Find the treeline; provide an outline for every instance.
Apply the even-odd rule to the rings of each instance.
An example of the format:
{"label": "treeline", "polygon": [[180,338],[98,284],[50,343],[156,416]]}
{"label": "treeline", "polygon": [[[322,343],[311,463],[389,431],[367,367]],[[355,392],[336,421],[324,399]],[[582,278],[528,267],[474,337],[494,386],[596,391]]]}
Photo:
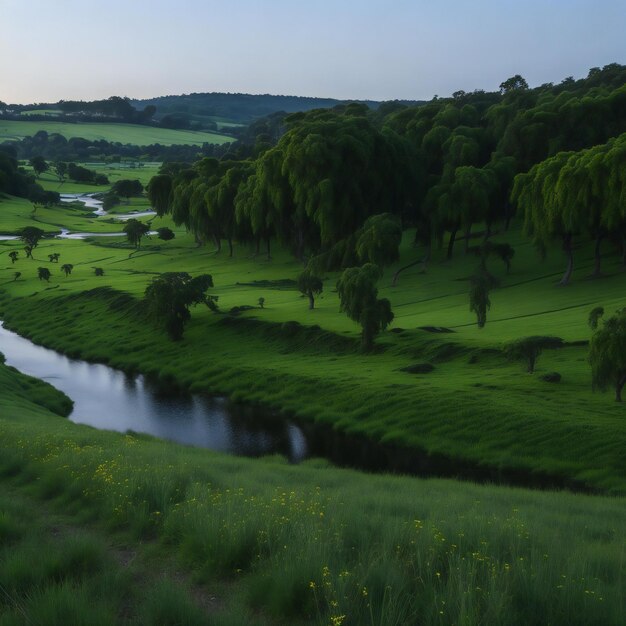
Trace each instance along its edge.
{"label": "treeline", "polygon": [[[142,124],[150,123],[156,112],[156,107],[149,105],[138,111],[130,102],[128,98],[112,96],[106,99],[91,101],[67,101],[63,100],[53,104],[40,104],[34,109],[32,105],[8,105],[0,102],[0,118],[23,120],[22,112],[34,110],[40,108],[49,108],[61,111],[64,122],[112,122]],[[49,121],[51,116],[34,113],[28,116],[28,121]]]}
{"label": "treeline", "polygon": [[[340,105],[332,109],[272,117],[257,136],[235,145],[220,160],[203,158],[194,164],[168,164],[147,188],[150,198],[159,214],[170,213],[177,224],[184,224],[200,242],[215,241],[218,250],[224,238],[232,249],[233,240],[269,248],[273,239],[290,248],[298,258],[309,261],[319,272],[369,261],[377,255],[379,264],[394,256],[394,221],[416,229],[416,241],[424,248],[420,258],[428,256],[432,245],[442,246],[447,237],[447,255],[452,256],[457,239],[463,237],[467,253],[474,235],[486,240],[499,222],[506,229],[516,207],[510,200],[515,176],[561,151],[581,149],[606,142],[626,130],[626,67],[616,64],[591,69],[586,80],[565,79],[560,85],[547,84],[531,90],[520,75],[502,82],[499,93],[457,92],[449,99],[436,99],[423,106],[408,107],[398,103],[387,103],[374,112],[363,104]],[[374,226],[364,227],[373,216],[380,216]],[[485,229],[473,235],[473,231],[478,224]]]}
{"label": "treeline", "polygon": [[60,195],[56,192],[45,191],[36,181],[35,175],[18,166],[18,162],[14,155],[0,146],[0,194],[7,194],[27,198],[32,201],[35,205],[51,205],[57,203],[60,199]]}
{"label": "treeline", "polygon": [[[138,106],[157,106],[157,118],[169,115],[194,121],[209,117],[219,117],[246,124],[256,119],[281,111],[288,113],[311,110],[318,108],[330,108],[347,102],[330,98],[320,98],[261,94],[257,95],[237,93],[192,93],[190,94],[163,96],[150,99],[132,100],[131,104]],[[379,103],[372,101],[363,102],[374,109]]]}
{"label": "treeline", "polygon": [[98,140],[93,141],[78,137],[67,138],[57,133],[50,133],[43,130],[30,137],[26,137],[19,141],[7,141],[1,144],[6,149],[13,149],[16,157],[23,160],[27,160],[39,156],[51,161],[103,161],[107,160],[118,161],[125,158],[150,161],[184,161],[191,162],[207,156],[221,157],[229,151],[229,144],[219,145],[206,143],[201,146],[179,145],[165,146],[158,144],[143,146]]}

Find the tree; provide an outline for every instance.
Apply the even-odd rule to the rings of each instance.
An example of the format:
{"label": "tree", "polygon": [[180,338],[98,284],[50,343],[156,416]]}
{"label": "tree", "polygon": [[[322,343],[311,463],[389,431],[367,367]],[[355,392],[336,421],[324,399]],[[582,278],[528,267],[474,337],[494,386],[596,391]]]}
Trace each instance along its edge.
{"label": "tree", "polygon": [[65,273],[66,277],[70,275],[71,274],[73,269],[73,265],[71,264],[65,264],[61,266],[61,270]]}
{"label": "tree", "polygon": [[399,248],[402,237],[402,230],[400,220],[396,217],[388,213],[373,216],[367,219],[361,229],[357,233],[356,246],[356,252],[360,261],[376,264],[381,268],[398,260],[399,256]]}
{"label": "tree", "polygon": [[323,283],[321,278],[315,274],[307,267],[297,278],[297,287],[301,293],[308,297],[309,301],[309,310],[314,310],[314,296],[321,293],[323,289]]}
{"label": "tree", "polygon": [[160,174],[151,178],[146,188],[147,197],[152,207],[156,212],[159,218],[170,212],[173,192],[173,186],[172,177],[168,174]]}
{"label": "tree", "polygon": [[11,260],[12,264],[16,262],[18,258],[19,254],[19,252],[17,251],[12,251],[9,253],[9,257]]}
{"label": "tree", "polygon": [[12,280],[17,281],[21,276],[21,272],[15,272],[14,275],[14,279]]}
{"label": "tree", "polygon": [[170,228],[166,227],[161,227],[156,230],[158,238],[164,241],[169,241],[175,238],[175,234]]}
{"label": "tree", "polygon": [[51,263],[56,262],[57,264],[60,257],[60,253],[54,253],[48,255],[49,260]]}
{"label": "tree", "polygon": [[486,323],[486,312],[490,309],[491,303],[489,296],[490,290],[495,286],[496,282],[493,276],[481,268],[470,278],[470,310],[476,314],[478,327],[483,328]]}
{"label": "tree", "polygon": [[29,247],[31,248],[31,254],[26,253],[28,257],[29,255],[32,259],[32,250],[37,247],[40,240],[45,234],[45,232],[37,227],[28,226],[20,230],[19,235],[20,239]]}
{"label": "tree", "polygon": [[362,329],[362,347],[365,352],[372,348],[375,336],[387,327],[394,317],[389,300],[377,298],[378,292],[376,284],[382,274],[379,267],[368,262],[361,267],[355,267],[344,270],[337,283],[337,289],[340,300],[340,310],[346,313],[350,319],[360,324]]}
{"label": "tree", "polygon": [[27,245],[24,247],[24,251],[25,253],[27,258],[29,258],[33,259],[33,254],[32,256],[33,248],[33,247],[29,245]]}
{"label": "tree", "polygon": [[626,309],[621,309],[603,323],[602,327],[595,332],[590,341],[589,361],[592,371],[592,383],[593,389],[605,390],[611,386],[615,391],[615,398],[618,403],[622,401],[621,395],[626,379]]}
{"label": "tree", "polygon": [[150,230],[148,225],[134,218],[130,218],[125,224],[123,230],[127,237],[128,241],[138,249],[140,248],[140,244],[142,237],[146,235]]}
{"label": "tree", "polygon": [[508,344],[505,348],[505,354],[509,359],[526,361],[528,373],[533,373],[535,368],[536,361],[544,349],[551,349],[563,347],[563,341],[560,337],[542,336],[530,336],[524,338],[518,339]]}
{"label": "tree", "polygon": [[63,183],[67,175],[68,171],[68,166],[66,162],[59,161],[54,164],[54,169],[57,176],[60,182]]}
{"label": "tree", "polygon": [[50,270],[44,267],[39,267],[38,270],[38,276],[39,280],[44,280],[47,282],[49,282],[51,275],[51,274]]}
{"label": "tree", "polygon": [[528,90],[529,87],[527,82],[521,75],[517,74],[502,82],[499,86],[501,93],[504,94],[508,93],[512,91]]}
{"label": "tree", "polygon": [[37,178],[44,172],[49,169],[49,165],[46,161],[42,156],[36,156],[31,158],[29,162],[35,173]]}
{"label": "tree", "polygon": [[139,180],[120,179],[113,184],[111,191],[117,195],[126,198],[128,203],[131,196],[140,196],[143,191],[143,186]]}
{"label": "tree", "polygon": [[146,289],[144,299],[148,314],[157,324],[163,326],[170,337],[174,341],[182,339],[185,325],[191,317],[188,307],[207,301],[206,290],[214,285],[211,275],[206,274],[193,278],[186,272],[163,273],[154,279]]}
{"label": "tree", "polygon": [[103,268],[97,267],[95,267],[94,270],[95,276],[96,276],[100,277],[104,275],[104,271]]}
{"label": "tree", "polygon": [[259,307],[262,309],[264,308],[265,300],[265,298],[263,297],[259,297],[258,300]]}
{"label": "tree", "polygon": [[604,315],[604,307],[596,307],[589,312],[588,323],[589,327],[593,330],[596,330],[598,326],[600,318]]}

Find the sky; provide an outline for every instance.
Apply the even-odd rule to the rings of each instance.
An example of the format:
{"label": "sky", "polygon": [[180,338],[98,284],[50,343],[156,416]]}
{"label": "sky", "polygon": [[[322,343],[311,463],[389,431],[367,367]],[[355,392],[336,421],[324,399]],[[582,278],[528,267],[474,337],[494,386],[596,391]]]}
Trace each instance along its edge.
{"label": "sky", "polygon": [[442,98],[457,90],[496,90],[501,81],[520,73],[531,86],[586,76],[589,69],[614,62],[626,64],[626,0],[163,0],[0,0],[0,101],[12,103],[55,102],[61,99],[97,99],[116,95],[140,98],[195,92],[244,92],[377,100]]}

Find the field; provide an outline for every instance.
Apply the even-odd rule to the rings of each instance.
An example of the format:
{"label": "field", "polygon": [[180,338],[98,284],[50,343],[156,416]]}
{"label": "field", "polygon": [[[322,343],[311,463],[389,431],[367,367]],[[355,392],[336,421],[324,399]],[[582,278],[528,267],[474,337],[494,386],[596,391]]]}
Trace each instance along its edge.
{"label": "field", "polygon": [[[610,312],[622,306],[626,275],[607,247],[602,279],[590,280],[592,249],[578,246],[573,284],[565,289],[556,286],[564,261],[558,253],[541,261],[517,225],[496,237],[517,250],[510,273],[491,260],[489,268],[500,279],[484,329],[478,329],[468,307],[467,278],[477,260],[457,249],[452,263],[438,250],[428,268],[416,266],[401,274],[397,286],[390,285],[394,270],[419,256],[407,231],[398,266],[386,269],[379,291],[391,300],[396,318],[371,355],[359,352],[358,327],[339,312],[334,275],[327,276],[313,312],[292,284],[302,266],[277,247],[269,260],[237,245],[233,258],[196,245],[192,237],[165,218],[152,226],[169,225],[177,233],[173,242],[145,239],[137,252],[121,237],[87,241],[42,239],[31,262],[23,257],[21,241],[0,241],[0,320],[33,340],[75,356],[149,374],[166,387],[178,386],[271,408],[337,434],[351,462],[373,452],[362,441],[381,443],[389,458],[418,462],[425,474],[591,491],[604,495],[530,490],[490,484],[369,474],[336,468],[326,460],[313,458],[296,467],[277,456],[259,460],[231,457],[136,435],[100,431],[68,422],[69,400],[49,386],[0,364],[0,582],[6,594],[0,602],[0,624],[33,623],[115,624],[134,623],[242,625],[532,624],[618,625],[624,622],[626,495],[626,415],[610,394],[592,393],[587,358],[588,310],[601,304]],[[168,270],[212,274],[221,314],[196,306],[182,342],[174,343],[145,319],[137,302],[154,274]],[[8,233],[35,224],[49,232],[61,227],[90,232],[120,227],[79,209],[36,209],[22,199],[4,198],[0,205],[0,231]],[[567,347],[542,353],[534,375],[527,374],[522,363],[507,361],[500,350],[508,340],[532,334],[559,335]],[[54,251],[75,268],[68,278],[45,259]],[[435,367],[430,373],[410,374],[402,368],[427,362]],[[41,263],[53,272],[49,284],[36,279]],[[558,384],[541,381],[541,375],[557,371],[563,376]],[[37,567],[24,568],[35,553],[46,554]],[[146,208],[146,200],[137,198],[129,208]],[[14,249],[21,255],[13,265],[7,255]],[[425,327],[444,327],[453,332],[433,333]],[[251,307],[235,316],[227,312],[241,306]],[[105,269],[102,278],[93,274],[95,264]]]}
{"label": "field", "polygon": [[256,460],[229,457],[139,436],[98,431],[66,421],[67,399],[44,383],[26,377],[0,364],[0,580],[4,593],[0,603],[0,624],[101,624],[276,625],[499,624],[522,625],[533,623],[606,626],[624,623],[624,532],[626,513],[621,499],[475,485],[450,481],[378,476],[337,469],[317,460],[292,467],[279,458]]}
{"label": "field", "polygon": [[[22,247],[18,242],[0,242],[0,282],[5,284],[0,309],[11,327],[41,343],[90,360],[100,360],[131,371],[140,370],[196,391],[229,394],[237,399],[268,406],[339,431],[425,455],[425,467],[437,473],[479,475],[534,484],[566,485],[618,494],[626,493],[624,458],[626,427],[624,409],[608,394],[592,393],[586,345],[590,335],[586,322],[589,310],[598,304],[611,311],[621,306],[626,278],[614,256],[605,260],[603,279],[590,281],[591,249],[578,249],[575,279],[569,288],[555,287],[564,260],[557,253],[542,263],[517,227],[499,237],[515,246],[516,254],[510,274],[494,263],[490,269],[501,279],[501,287],[494,291],[486,328],[478,329],[468,307],[467,278],[473,267],[459,249],[452,264],[436,258],[424,274],[418,266],[402,274],[396,288],[390,285],[394,268],[387,269],[380,285],[382,295],[390,298],[396,317],[390,331],[378,338],[378,354],[364,356],[358,350],[358,327],[339,312],[332,274],[326,278],[324,292],[312,312],[289,280],[294,280],[301,267],[279,249],[270,262],[252,256],[247,248],[237,247],[234,259],[197,245],[180,229],[172,242],[146,241],[136,253],[121,238],[96,241],[43,241],[34,254],[39,261],[56,251],[76,268],[71,277],[62,279],[54,267],[50,285],[37,281],[35,263],[21,259],[12,266],[5,252]],[[183,342],[173,343],[146,323],[134,304],[156,272],[181,271],[212,273],[221,311],[244,305],[253,308],[237,316],[216,315],[203,308],[195,308]],[[558,335],[568,343],[563,349],[544,352],[534,375],[526,375],[523,363],[506,361],[500,350],[507,341],[532,334]],[[426,362],[435,366],[430,373],[410,374],[402,368]],[[400,264],[415,258],[408,232]],[[563,375],[559,384],[544,382],[540,376],[555,371]],[[422,328],[445,326],[451,333],[432,333]],[[95,262],[105,269],[105,277],[92,276]],[[19,281],[11,282],[15,270],[23,272]],[[106,319],[106,324],[93,325],[93,319]],[[265,297],[263,310],[256,302]]]}
{"label": "field", "polygon": [[159,143],[163,145],[200,145],[204,143],[221,144],[232,142],[232,138],[226,135],[204,132],[184,130],[176,130],[129,124],[101,123],[70,123],[50,121],[41,122],[0,120],[0,141],[15,140],[34,135],[40,130],[44,130],[51,134],[56,133],[60,134],[67,138],[78,137],[93,141],[98,140],[143,146]]}

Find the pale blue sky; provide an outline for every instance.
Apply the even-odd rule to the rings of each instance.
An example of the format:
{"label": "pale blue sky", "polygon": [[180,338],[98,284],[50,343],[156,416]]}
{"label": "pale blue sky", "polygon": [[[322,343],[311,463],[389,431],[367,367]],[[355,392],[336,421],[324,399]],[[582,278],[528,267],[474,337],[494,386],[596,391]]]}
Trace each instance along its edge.
{"label": "pale blue sky", "polygon": [[220,91],[375,99],[429,99],[435,94],[446,96],[458,89],[496,89],[501,81],[520,72],[532,86],[550,81],[557,82],[568,75],[585,76],[589,68],[613,62],[626,63],[626,0],[229,0],[0,0],[0,100],[21,103],[94,98],[122,95],[138,98],[191,92]]}

